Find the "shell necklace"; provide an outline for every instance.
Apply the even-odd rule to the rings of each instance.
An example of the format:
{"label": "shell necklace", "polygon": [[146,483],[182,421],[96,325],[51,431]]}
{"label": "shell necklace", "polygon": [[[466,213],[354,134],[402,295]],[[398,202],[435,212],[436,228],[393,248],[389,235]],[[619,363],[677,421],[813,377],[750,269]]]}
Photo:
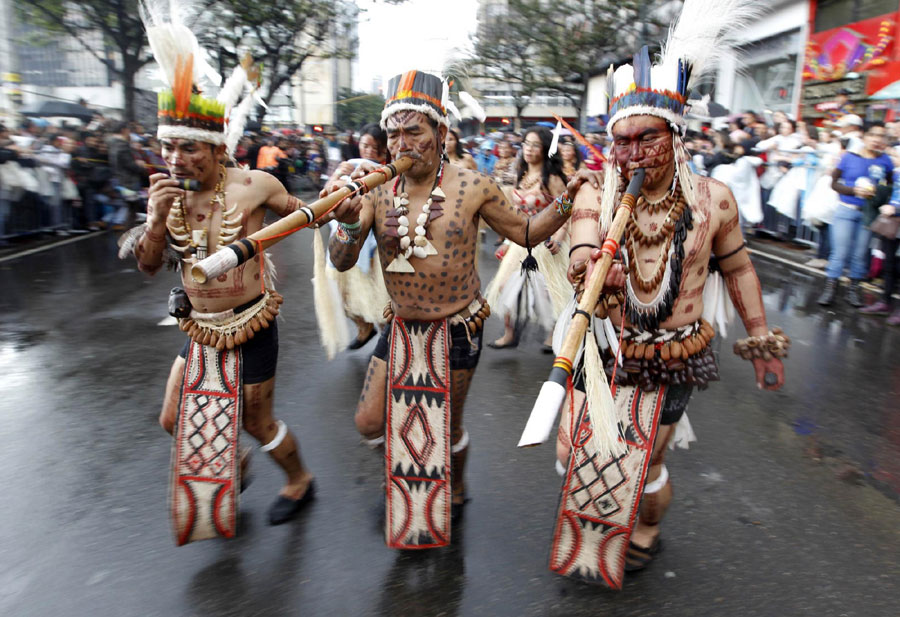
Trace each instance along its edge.
{"label": "shell necklace", "polygon": [[[192,229],[185,214],[183,200],[180,196],[174,202],[167,219],[167,228],[172,239],[172,248],[182,254],[182,259],[187,262],[207,258],[208,244],[207,239],[208,229]],[[210,215],[209,220],[211,225],[212,214],[219,206],[223,211],[223,215],[214,253],[237,238],[242,228],[239,217],[231,219],[237,212],[237,204],[225,212],[225,198],[224,185],[226,174],[225,166],[220,165],[219,179],[214,190],[213,196],[210,201]]]}
{"label": "shell necklace", "polygon": [[[409,231],[412,226],[408,217],[410,210],[409,196],[405,189],[405,175],[396,179],[393,185],[394,207],[386,213],[385,228],[383,235],[387,240],[388,245],[396,251],[396,256],[386,268],[387,272],[410,273],[416,270],[409,261],[410,257],[424,259],[430,255],[435,255],[439,253],[429,241],[433,239],[427,228],[432,220],[443,215],[442,203],[447,197],[440,187],[443,175],[443,162],[441,162],[431,192],[415,222],[414,238],[410,238]],[[402,178],[399,196],[398,187]]]}

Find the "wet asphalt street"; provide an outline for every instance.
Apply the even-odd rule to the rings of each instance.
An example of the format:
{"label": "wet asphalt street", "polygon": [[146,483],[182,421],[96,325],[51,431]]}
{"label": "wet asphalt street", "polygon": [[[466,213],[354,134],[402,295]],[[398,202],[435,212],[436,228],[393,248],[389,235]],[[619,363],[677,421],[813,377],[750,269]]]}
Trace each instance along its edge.
{"label": "wet asphalt street", "polygon": [[[784,390],[775,394],[757,391],[750,366],[729,352],[738,327],[720,347],[722,382],[695,396],[688,411],[699,442],[668,457],[676,497],[662,528],[667,547],[648,571],[627,578],[621,593],[570,581],[548,572],[547,562],[560,482],[554,470],[553,444],[523,451],[514,447],[551,360],[539,353],[540,335],[534,332],[517,351],[485,349],[469,397],[466,422],[473,442],[467,470],[471,502],[451,548],[407,555],[385,548],[379,521],[380,454],[361,446],[351,418],[372,344],[327,363],[318,342],[312,305],[310,232],[303,232],[274,248],[283,296],[276,412],[300,437],[303,457],[317,477],[318,498],[293,524],[269,527],[264,516],[282,481],[277,467],[257,452],[254,484],[243,496],[239,538],[174,547],[166,507],[170,439],[156,423],[168,367],[185,339],[177,328],[160,326],[175,274],[140,275],[132,262],[116,260],[114,234],[100,235],[0,264],[0,495],[0,616],[416,616],[815,616],[892,617],[900,614],[900,330],[886,327],[882,318],[862,318],[842,304],[827,312],[813,304],[823,280],[757,258],[771,324],[782,325],[794,340]],[[484,285],[496,268],[490,236],[481,253]],[[492,319],[485,339],[499,336],[503,323]]]}

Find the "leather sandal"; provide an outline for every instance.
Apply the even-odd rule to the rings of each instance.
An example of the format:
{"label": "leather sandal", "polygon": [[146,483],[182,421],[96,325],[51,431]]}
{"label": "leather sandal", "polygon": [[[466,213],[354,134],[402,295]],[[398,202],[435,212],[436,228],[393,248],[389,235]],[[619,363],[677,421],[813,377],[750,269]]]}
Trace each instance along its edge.
{"label": "leather sandal", "polygon": [[356,350],[362,347],[372,339],[377,333],[377,328],[373,327],[369,334],[363,339],[356,338],[348,345],[347,350]]}
{"label": "leather sandal", "polygon": [[651,564],[654,559],[663,548],[662,541],[658,535],[652,545],[645,548],[630,542],[625,557],[625,561],[624,572],[634,572],[642,570]]}
{"label": "leather sandal", "polygon": [[279,495],[268,511],[269,521],[270,525],[279,525],[291,520],[309,503],[314,499],[315,489],[314,481],[311,481],[304,495],[295,500],[287,497],[283,495]]}

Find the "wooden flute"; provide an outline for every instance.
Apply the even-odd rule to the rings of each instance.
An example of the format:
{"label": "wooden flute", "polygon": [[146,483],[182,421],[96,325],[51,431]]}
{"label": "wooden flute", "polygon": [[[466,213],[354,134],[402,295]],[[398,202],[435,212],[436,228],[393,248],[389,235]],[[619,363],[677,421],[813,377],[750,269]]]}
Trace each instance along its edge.
{"label": "wooden flute", "polygon": [[343,199],[363,194],[407,171],[415,161],[409,157],[402,157],[396,161],[384,165],[363,177],[352,181],[336,191],[306,206],[242,239],[233,242],[192,266],[190,272],[194,281],[202,284],[223,274],[245,262],[289,235],[306,227],[328,212]]}
{"label": "wooden flute", "polygon": [[601,248],[602,255],[595,265],[586,283],[583,294],[567,331],[560,353],[556,358],[547,381],[543,385],[518,444],[519,447],[535,446],[546,441],[552,430],[558,413],[565,399],[567,378],[572,375],[574,368],[573,364],[601,294],[608,273],[624,233],[627,222],[634,207],[645,177],[645,169],[636,169],[619,206],[616,211],[605,240]]}

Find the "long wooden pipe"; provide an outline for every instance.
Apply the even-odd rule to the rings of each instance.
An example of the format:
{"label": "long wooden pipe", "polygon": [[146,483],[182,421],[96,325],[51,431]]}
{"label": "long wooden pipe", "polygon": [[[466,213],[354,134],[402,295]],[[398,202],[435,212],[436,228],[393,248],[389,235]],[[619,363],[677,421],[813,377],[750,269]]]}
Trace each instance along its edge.
{"label": "long wooden pipe", "polygon": [[616,211],[607,236],[601,248],[602,255],[595,265],[586,283],[582,297],[567,331],[560,353],[556,358],[547,381],[543,385],[519,442],[518,447],[534,446],[546,441],[552,431],[556,418],[565,398],[567,378],[572,376],[574,360],[581,345],[602,291],[608,273],[624,233],[627,222],[634,207],[645,177],[645,169],[636,169],[633,174],[620,204]]}
{"label": "long wooden pipe", "polygon": [[406,156],[392,163],[386,164],[363,177],[353,181],[334,192],[261,229],[247,237],[234,242],[195,264],[191,268],[191,276],[198,283],[204,283],[209,280],[214,279],[254,257],[259,252],[275,244],[287,236],[308,226],[317,219],[328,212],[343,199],[363,194],[405,172],[413,165],[414,159]]}

